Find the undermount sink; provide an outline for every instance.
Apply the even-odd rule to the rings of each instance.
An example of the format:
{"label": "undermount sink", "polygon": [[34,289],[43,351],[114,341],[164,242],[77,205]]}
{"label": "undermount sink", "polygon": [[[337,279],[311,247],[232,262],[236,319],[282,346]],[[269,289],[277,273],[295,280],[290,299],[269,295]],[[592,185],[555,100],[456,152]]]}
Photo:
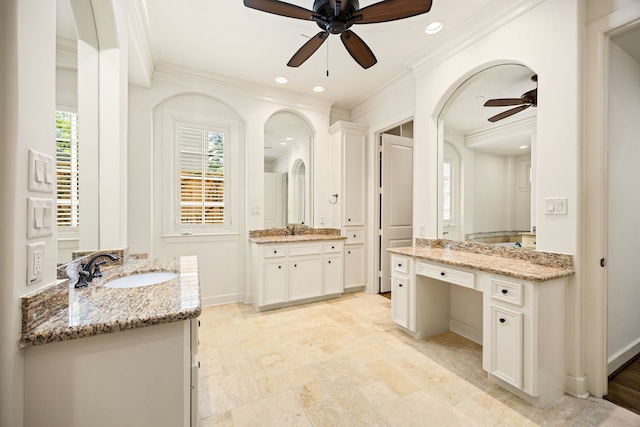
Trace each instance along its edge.
{"label": "undermount sink", "polygon": [[177,277],[179,275],[174,272],[152,272],[148,273],[141,273],[123,277],[107,282],[104,286],[111,288],[131,288],[155,285],[166,282]]}

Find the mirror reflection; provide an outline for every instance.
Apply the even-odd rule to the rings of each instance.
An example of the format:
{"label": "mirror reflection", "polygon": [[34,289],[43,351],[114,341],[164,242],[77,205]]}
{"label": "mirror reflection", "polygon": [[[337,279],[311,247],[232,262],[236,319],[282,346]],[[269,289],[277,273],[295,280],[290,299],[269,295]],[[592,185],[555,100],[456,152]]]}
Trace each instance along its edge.
{"label": "mirror reflection", "polygon": [[264,228],[285,227],[290,224],[312,225],[311,211],[312,189],[312,152],[313,134],[308,124],[300,115],[290,112],[278,112],[269,118],[264,129],[265,140],[264,145]]}
{"label": "mirror reflection", "polygon": [[535,160],[537,84],[532,78],[536,73],[521,65],[509,64],[495,66],[482,71],[470,78],[456,90],[443,110],[439,123],[442,128],[440,146],[442,160],[440,180],[441,202],[439,212],[440,236],[445,239],[497,244],[508,246],[535,248],[535,179],[532,164]]}
{"label": "mirror reflection", "polygon": [[97,36],[90,3],[75,2],[72,7],[71,0],[56,0],[56,96],[55,127],[56,161],[56,203],[58,264],[63,264],[71,260],[74,251],[89,251],[99,249],[98,209],[98,178],[97,174],[98,146],[97,128],[98,110],[97,104],[98,58]]}

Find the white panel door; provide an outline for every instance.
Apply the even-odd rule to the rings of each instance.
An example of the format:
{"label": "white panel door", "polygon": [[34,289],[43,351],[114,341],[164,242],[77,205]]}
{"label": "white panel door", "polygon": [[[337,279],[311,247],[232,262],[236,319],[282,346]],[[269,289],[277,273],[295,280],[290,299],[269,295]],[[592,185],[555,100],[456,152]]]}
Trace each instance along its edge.
{"label": "white panel door", "polygon": [[387,292],[391,290],[391,280],[390,255],[385,252],[387,248],[412,246],[413,227],[413,140],[409,138],[386,134],[382,134],[382,197],[381,202],[382,206],[381,255],[381,277],[380,292]]}
{"label": "white panel door", "polygon": [[264,173],[264,228],[284,227],[286,224],[284,213],[286,212],[285,207],[285,192],[283,191],[284,185],[283,178],[283,174],[279,173]]}

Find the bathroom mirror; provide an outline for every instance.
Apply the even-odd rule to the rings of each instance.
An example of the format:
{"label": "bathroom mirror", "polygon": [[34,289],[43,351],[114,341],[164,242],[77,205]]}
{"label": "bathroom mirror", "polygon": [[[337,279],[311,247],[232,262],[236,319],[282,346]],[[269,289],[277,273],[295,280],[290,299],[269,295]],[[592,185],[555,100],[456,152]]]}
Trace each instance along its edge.
{"label": "bathroom mirror", "polygon": [[272,115],[264,126],[264,228],[285,227],[291,224],[312,225],[312,196],[313,134],[309,125],[300,115],[286,110]]}
{"label": "bathroom mirror", "polygon": [[56,156],[58,189],[57,194],[57,242],[58,246],[57,263],[63,264],[71,260],[73,251],[99,249],[98,204],[98,95],[98,44],[96,27],[90,2],[74,0],[56,0]]}
{"label": "bathroom mirror", "polygon": [[490,99],[518,98],[537,87],[537,82],[532,80],[535,73],[523,65],[507,64],[488,68],[467,79],[453,94],[447,102],[438,121],[441,128],[439,146],[442,160],[439,177],[439,236],[445,239],[499,244],[507,246],[532,246],[535,227],[535,177],[536,107],[528,107],[506,118],[492,122],[487,119],[517,107],[515,100],[511,106],[492,107],[483,105]]}

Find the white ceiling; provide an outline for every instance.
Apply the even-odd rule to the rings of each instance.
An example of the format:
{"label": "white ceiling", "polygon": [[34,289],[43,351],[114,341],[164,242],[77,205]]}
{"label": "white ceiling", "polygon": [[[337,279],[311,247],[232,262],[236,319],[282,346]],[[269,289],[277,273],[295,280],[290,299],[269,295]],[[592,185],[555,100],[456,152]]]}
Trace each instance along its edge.
{"label": "white ceiling", "polygon": [[[147,14],[150,51],[154,65],[161,63],[175,64],[273,87],[277,87],[308,95],[312,94],[325,101],[349,108],[411,69],[418,61],[439,49],[448,38],[459,37],[461,33],[473,33],[475,28],[480,32],[486,23],[480,19],[493,9],[492,19],[510,12],[506,0],[434,0],[431,11],[426,14],[398,21],[377,24],[355,25],[351,28],[368,44],[378,59],[378,63],[367,70],[362,69],[348,54],[337,36],[333,36],[306,62],[299,69],[285,66],[294,53],[311,37],[321,30],[314,22],[288,18],[246,8],[241,0],[138,0]],[[434,20],[445,20],[445,28],[441,33],[429,36],[424,31],[425,27]],[[293,4],[310,9],[314,0],[288,0]],[[290,82],[285,85],[277,84],[274,79],[279,76],[286,76]],[[311,89],[317,85],[325,86],[326,92],[315,95]],[[360,0],[361,8],[377,2],[376,0]],[[325,76],[328,63],[329,77]]]}

